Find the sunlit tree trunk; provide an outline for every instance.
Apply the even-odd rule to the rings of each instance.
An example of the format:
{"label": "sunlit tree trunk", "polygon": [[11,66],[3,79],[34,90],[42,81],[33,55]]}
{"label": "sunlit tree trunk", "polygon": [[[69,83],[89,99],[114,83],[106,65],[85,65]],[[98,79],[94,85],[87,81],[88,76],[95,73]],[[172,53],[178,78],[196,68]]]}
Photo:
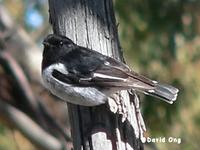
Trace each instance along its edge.
{"label": "sunlit tree trunk", "polygon": [[[114,97],[115,101],[110,100],[109,104],[95,107],[85,107],[69,104],[68,105],[72,131],[74,150],[109,150],[113,149],[120,150],[135,150],[144,149],[139,139],[143,133],[142,126],[143,124],[139,109],[139,104],[137,96],[135,95],[130,96],[127,91],[123,91]],[[122,61],[122,53],[119,45],[117,28],[113,8],[113,4],[111,0],[49,0],[50,16],[50,22],[52,25],[53,33],[65,35],[81,46],[91,48],[101,53],[115,58]]]}

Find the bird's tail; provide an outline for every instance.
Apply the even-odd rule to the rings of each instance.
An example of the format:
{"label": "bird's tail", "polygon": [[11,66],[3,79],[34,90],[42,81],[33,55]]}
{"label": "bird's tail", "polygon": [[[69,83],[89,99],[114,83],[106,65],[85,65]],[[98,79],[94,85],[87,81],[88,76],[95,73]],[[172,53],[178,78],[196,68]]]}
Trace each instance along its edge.
{"label": "bird's tail", "polygon": [[172,86],[158,83],[156,83],[155,88],[151,90],[142,91],[146,94],[159,98],[162,100],[167,101],[165,102],[172,104],[175,100],[176,102],[177,95],[179,91],[178,89]]}

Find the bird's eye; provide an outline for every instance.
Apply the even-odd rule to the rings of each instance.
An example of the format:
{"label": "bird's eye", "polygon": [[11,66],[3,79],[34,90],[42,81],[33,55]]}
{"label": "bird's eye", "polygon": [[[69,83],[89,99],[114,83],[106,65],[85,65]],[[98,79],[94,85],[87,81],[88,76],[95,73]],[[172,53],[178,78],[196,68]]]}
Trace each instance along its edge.
{"label": "bird's eye", "polygon": [[60,41],[59,45],[62,46],[63,45],[63,41]]}

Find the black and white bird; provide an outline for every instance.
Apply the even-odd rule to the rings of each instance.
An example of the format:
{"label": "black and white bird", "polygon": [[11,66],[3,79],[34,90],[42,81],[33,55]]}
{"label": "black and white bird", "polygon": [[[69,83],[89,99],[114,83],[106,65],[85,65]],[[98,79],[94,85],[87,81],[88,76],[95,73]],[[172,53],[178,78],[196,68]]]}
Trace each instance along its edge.
{"label": "black and white bird", "polygon": [[43,43],[44,47],[42,65],[42,76],[44,83],[45,87],[51,91],[51,93],[55,95],[61,99],[68,102],[75,104],[87,106],[94,106],[106,103],[108,97],[120,90],[125,90],[132,89],[137,92],[141,92],[152,96],[157,97],[171,104],[175,101],[177,97],[178,89],[169,85],[162,84],[156,81],[149,79],[130,70],[128,66],[121,62],[90,49],[76,45],[73,41],[66,37],[60,35],[50,34],[45,38]]}

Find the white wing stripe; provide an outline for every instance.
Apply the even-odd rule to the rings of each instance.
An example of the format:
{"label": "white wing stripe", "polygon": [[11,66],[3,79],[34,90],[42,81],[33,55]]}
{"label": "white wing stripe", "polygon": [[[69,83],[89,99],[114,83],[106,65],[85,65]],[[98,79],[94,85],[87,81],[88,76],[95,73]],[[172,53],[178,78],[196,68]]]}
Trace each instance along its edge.
{"label": "white wing stripe", "polygon": [[112,76],[99,73],[94,73],[93,75],[94,79],[96,77],[106,79],[110,79],[121,80],[126,81],[126,79],[118,77],[116,77]]}

